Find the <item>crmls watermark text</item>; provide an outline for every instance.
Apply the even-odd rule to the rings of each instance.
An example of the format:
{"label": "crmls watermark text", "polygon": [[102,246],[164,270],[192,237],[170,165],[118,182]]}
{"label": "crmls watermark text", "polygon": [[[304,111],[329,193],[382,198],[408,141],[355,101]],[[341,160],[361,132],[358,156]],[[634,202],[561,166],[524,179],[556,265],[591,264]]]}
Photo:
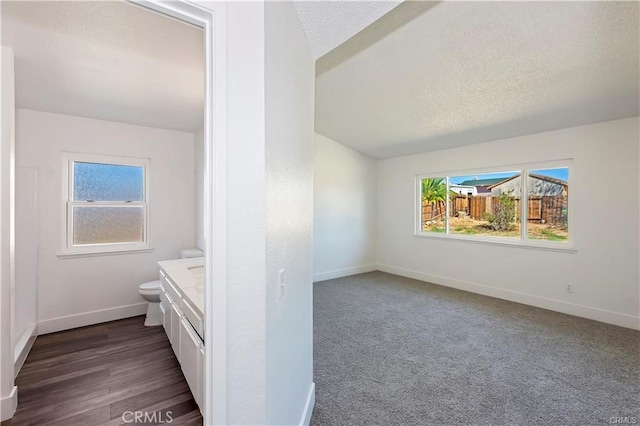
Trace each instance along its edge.
{"label": "crmls watermark text", "polygon": [[626,416],[623,417],[619,416],[613,416],[608,419],[610,424],[637,424],[638,422],[637,418],[636,417]]}
{"label": "crmls watermark text", "polygon": [[172,413],[171,411],[156,411],[152,412],[142,411],[125,411],[122,415],[122,419],[124,423],[141,423],[164,424],[173,422]]}

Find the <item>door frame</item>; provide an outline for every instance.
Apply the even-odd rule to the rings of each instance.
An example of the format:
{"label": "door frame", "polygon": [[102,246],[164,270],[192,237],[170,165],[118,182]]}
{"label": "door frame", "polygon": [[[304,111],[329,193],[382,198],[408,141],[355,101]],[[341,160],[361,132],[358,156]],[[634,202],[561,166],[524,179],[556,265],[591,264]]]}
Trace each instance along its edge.
{"label": "door frame", "polygon": [[184,0],[167,1],[161,0],[125,0],[134,4],[190,24],[202,28],[205,34],[205,88],[204,141],[205,167],[204,180],[205,279],[205,327],[204,331],[205,351],[205,378],[204,425],[227,424],[227,302],[226,207],[227,193],[226,170],[227,147],[226,72],[227,66],[226,57],[226,5],[222,2],[208,2],[200,4]]}

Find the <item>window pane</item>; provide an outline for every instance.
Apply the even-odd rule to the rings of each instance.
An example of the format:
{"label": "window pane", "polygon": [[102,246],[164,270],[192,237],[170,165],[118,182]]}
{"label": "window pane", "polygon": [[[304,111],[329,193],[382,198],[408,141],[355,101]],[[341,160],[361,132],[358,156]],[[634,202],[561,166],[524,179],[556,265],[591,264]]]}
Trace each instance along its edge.
{"label": "window pane", "polygon": [[115,243],[143,242],[143,227],[144,209],[141,207],[98,207],[94,206],[88,207],[83,206],[79,207],[75,206],[73,209],[73,218],[74,222],[73,233],[73,245]]}
{"label": "window pane", "polygon": [[421,230],[424,232],[431,232],[446,233],[446,228],[445,220],[446,214],[446,182],[445,178],[429,178],[421,180],[422,192],[421,223]]}
{"label": "window pane", "polygon": [[521,179],[520,172],[501,172],[486,174],[450,177],[450,206],[449,229],[451,234],[515,238],[519,239],[521,235],[520,214],[520,203]]}
{"label": "window pane", "polygon": [[99,201],[143,201],[143,174],[144,168],[140,166],[131,166],[78,162],[74,162],[73,201],[84,201],[88,200]]}
{"label": "window pane", "polygon": [[568,168],[533,170],[529,172],[528,185],[528,215],[527,238],[552,241],[566,241],[568,234]]}

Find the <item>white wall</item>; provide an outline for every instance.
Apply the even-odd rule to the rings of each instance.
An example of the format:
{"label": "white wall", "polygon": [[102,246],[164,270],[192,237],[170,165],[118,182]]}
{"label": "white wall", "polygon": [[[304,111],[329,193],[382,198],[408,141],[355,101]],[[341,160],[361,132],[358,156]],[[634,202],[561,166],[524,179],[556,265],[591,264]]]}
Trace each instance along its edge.
{"label": "white wall", "polygon": [[[143,313],[145,305],[137,290],[139,283],[157,279],[157,261],[179,257],[179,249],[194,246],[194,134],[35,111],[20,108],[17,112],[16,158],[18,166],[38,169],[39,222],[38,305],[38,330],[40,334],[67,328]],[[150,158],[150,211],[149,236],[154,252],[64,259],[58,257],[62,247],[65,184],[62,175],[62,151]]]}
{"label": "white wall", "polygon": [[[629,327],[640,328],[639,315],[639,194],[637,190],[629,191],[628,186],[639,183],[639,118],[626,119],[502,140],[446,150],[378,161],[378,256],[380,269],[402,275]],[[414,179],[417,174],[463,170],[567,158],[573,158],[569,189],[574,213],[570,225],[577,253],[565,253],[422,238],[413,236],[415,202]],[[573,294],[563,292],[567,282],[575,285]],[[469,266],[465,268],[456,267],[459,259],[467,259]]]}
{"label": "white wall", "polygon": [[377,183],[376,161],[335,141],[316,133],[315,138],[314,163],[314,281],[318,281],[376,270],[377,195],[376,191]]}
{"label": "white wall", "polygon": [[194,135],[195,174],[195,232],[195,238],[196,248],[204,251],[205,249],[204,232],[204,183],[205,165],[204,142],[204,127],[201,127]]}
{"label": "white wall", "polygon": [[226,220],[227,324],[227,424],[264,424],[266,415],[265,373],[266,327],[266,287],[265,148],[264,2],[239,2],[227,4],[227,97],[226,190],[227,216]]}
{"label": "white wall", "polygon": [[5,420],[12,417],[17,405],[17,389],[14,384],[13,321],[14,297],[14,270],[15,226],[14,209],[15,203],[14,170],[15,148],[14,127],[15,101],[14,72],[14,56],[12,50],[2,46],[1,50],[0,95],[0,129],[1,133],[0,146],[0,209],[0,420]]}
{"label": "white wall", "polygon": [[[312,375],[311,350],[312,335],[311,316],[311,167],[313,100],[313,61],[309,50],[301,45],[304,38],[291,5],[259,2],[238,2],[225,4],[227,49],[226,60],[226,133],[218,134],[214,160],[226,159],[211,171],[217,176],[224,167],[226,184],[223,188],[216,182],[216,194],[226,194],[225,200],[213,200],[227,205],[223,216],[211,217],[218,240],[227,240],[223,249],[226,261],[213,275],[224,269],[225,280],[213,282],[218,295],[226,296],[226,365],[221,361],[219,367],[225,370],[210,372],[227,381],[221,392],[226,392],[226,424],[266,424],[273,421],[298,423],[305,409],[304,405],[309,397]],[[272,273],[275,268],[286,268],[290,273],[288,299],[275,303]],[[289,213],[279,200],[290,201],[286,193],[292,188],[307,193],[300,206],[289,206],[295,210]],[[270,253],[267,261],[267,246],[273,244],[282,247],[290,241],[299,253]],[[295,225],[279,236],[281,223],[275,215],[283,213]],[[220,3],[200,2],[203,6],[215,11],[220,9]],[[292,363],[285,365],[278,356],[285,356]],[[207,253],[207,259],[215,259],[216,253]],[[269,17],[265,17],[265,8],[270,9]],[[299,167],[289,161],[302,162]],[[216,227],[225,222],[224,230]],[[290,356],[281,351],[290,349]],[[224,281],[226,289],[218,288]]]}
{"label": "white wall", "polygon": [[16,168],[16,210],[15,231],[16,235],[15,260],[15,305],[13,334],[14,348],[14,357],[20,367],[35,338],[37,321],[37,270],[34,266],[38,264],[38,220],[37,197],[37,170],[30,168]]}
{"label": "white wall", "polygon": [[[266,316],[267,321],[266,348],[266,424],[281,425],[301,424],[309,421],[314,399],[313,371],[312,272],[313,185],[313,138],[315,61],[292,2],[266,2],[265,9],[266,43],[265,51],[266,99],[266,202],[267,223]],[[284,270],[286,287],[283,297],[278,296],[279,270]]]}

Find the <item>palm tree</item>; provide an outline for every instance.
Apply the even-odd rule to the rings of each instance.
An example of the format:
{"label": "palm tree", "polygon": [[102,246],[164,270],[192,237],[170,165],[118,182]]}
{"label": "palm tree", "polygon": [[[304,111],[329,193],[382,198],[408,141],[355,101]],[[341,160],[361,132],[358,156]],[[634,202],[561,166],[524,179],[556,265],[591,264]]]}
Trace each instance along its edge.
{"label": "palm tree", "polygon": [[431,217],[432,221],[436,204],[440,215],[441,214],[440,205],[446,203],[446,183],[444,178],[428,178],[422,180],[422,200],[431,204]]}

